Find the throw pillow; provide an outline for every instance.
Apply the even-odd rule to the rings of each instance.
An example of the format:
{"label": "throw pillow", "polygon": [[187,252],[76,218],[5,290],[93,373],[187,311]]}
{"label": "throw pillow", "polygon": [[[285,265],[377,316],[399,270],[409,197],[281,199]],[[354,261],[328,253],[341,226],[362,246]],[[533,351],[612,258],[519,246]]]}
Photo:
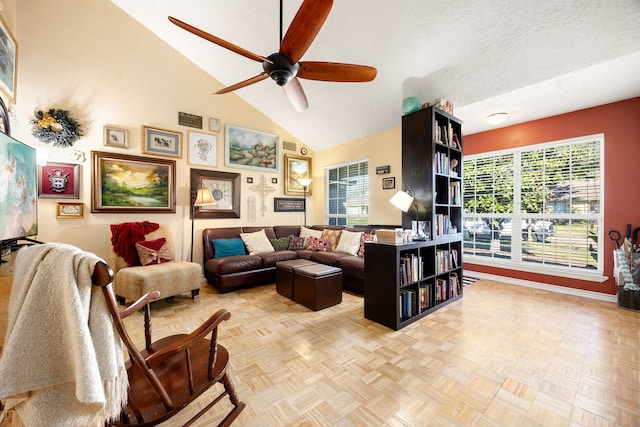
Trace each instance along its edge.
{"label": "throw pillow", "polygon": [[335,253],[336,252],[346,253],[352,255],[357,255],[360,247],[360,242],[362,238],[363,232],[352,232],[347,230],[343,230],[340,236],[339,241],[335,249]]}
{"label": "throw pillow", "polygon": [[322,236],[322,231],[320,230],[316,230],[308,228],[303,226],[300,230],[299,236],[302,237],[307,238],[312,237],[321,238]]}
{"label": "throw pillow", "polygon": [[329,240],[329,246],[328,250],[330,251],[334,251],[341,237],[342,230],[341,230],[326,229],[322,231],[322,238],[325,238]]}
{"label": "throw pillow", "polygon": [[306,248],[307,250],[316,251],[327,251],[329,246],[329,240],[324,238],[309,237],[308,240]]}
{"label": "throw pillow", "polygon": [[212,242],[215,251],[214,258],[219,258],[240,255],[246,255],[245,247],[242,239],[238,238],[229,238],[227,239],[213,239]]}
{"label": "throw pillow", "polygon": [[305,240],[307,240],[303,237],[294,236],[290,236],[288,249],[293,251],[306,249],[305,248]]}
{"label": "throw pillow", "polygon": [[273,239],[269,239],[275,251],[279,251],[286,250],[289,248],[289,237],[285,237],[283,238]]}
{"label": "throw pillow", "polygon": [[142,241],[136,242],[135,247],[142,265],[144,266],[171,261],[171,260],[165,237],[149,241]]}
{"label": "throw pillow", "polygon": [[363,233],[361,238],[360,245],[358,252],[358,256],[360,257],[364,257],[365,247],[365,242],[370,241],[374,241],[376,237],[372,234],[367,233]]}
{"label": "throw pillow", "polygon": [[240,236],[248,250],[250,255],[254,255],[264,253],[273,252],[275,251],[268,238],[263,228],[262,230],[252,233],[241,233]]}

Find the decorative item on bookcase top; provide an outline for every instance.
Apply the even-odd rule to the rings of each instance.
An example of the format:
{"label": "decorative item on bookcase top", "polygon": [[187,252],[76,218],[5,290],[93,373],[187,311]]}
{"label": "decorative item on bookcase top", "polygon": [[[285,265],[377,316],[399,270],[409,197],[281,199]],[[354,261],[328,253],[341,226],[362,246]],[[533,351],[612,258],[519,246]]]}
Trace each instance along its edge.
{"label": "decorative item on bookcase top", "polygon": [[47,144],[52,143],[54,147],[71,147],[79,139],[83,136],[82,124],[71,116],[69,111],[56,108],[51,108],[46,111],[39,110],[34,113],[34,117],[30,122],[32,125],[32,135],[42,142]]}
{"label": "decorative item on bookcase top", "polygon": [[404,114],[408,114],[419,110],[422,108],[422,101],[417,97],[411,96],[403,99],[402,105],[402,109]]}
{"label": "decorative item on bookcase top", "polygon": [[449,101],[446,100],[442,98],[438,98],[436,99],[431,101],[423,104],[421,108],[427,108],[431,106],[434,106],[452,115],[453,115],[453,104]]}
{"label": "decorative item on bookcase top", "polygon": [[376,174],[378,175],[390,173],[390,166],[388,165],[384,165],[386,166],[382,166],[376,167]]}

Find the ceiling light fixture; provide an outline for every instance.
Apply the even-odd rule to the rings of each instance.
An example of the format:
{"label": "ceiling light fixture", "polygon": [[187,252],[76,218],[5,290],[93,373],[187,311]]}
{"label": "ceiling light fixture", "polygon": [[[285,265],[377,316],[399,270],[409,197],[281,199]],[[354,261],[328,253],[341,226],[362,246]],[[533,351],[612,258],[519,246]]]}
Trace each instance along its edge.
{"label": "ceiling light fixture", "polygon": [[486,117],[486,121],[490,124],[498,124],[502,123],[508,119],[510,118],[509,114],[504,112],[499,112],[501,113],[495,113],[490,115]]}

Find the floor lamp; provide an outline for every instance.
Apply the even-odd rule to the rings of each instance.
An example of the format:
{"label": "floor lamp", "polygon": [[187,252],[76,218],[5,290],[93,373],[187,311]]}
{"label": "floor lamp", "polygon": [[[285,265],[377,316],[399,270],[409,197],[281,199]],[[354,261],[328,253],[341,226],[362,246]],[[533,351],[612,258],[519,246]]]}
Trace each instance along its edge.
{"label": "floor lamp", "polygon": [[190,261],[193,262],[194,235],[195,206],[199,206],[214,205],[215,201],[209,189],[199,189],[195,191],[191,191],[191,246]]}
{"label": "floor lamp", "polygon": [[304,196],[304,226],[306,226],[306,195],[308,187],[312,181],[312,179],[310,178],[302,178],[297,180],[303,186]]}

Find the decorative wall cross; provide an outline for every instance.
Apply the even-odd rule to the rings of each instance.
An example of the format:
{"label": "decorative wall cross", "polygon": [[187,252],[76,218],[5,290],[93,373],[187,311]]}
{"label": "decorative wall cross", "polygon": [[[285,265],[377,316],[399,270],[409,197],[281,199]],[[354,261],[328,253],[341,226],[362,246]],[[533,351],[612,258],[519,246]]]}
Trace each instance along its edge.
{"label": "decorative wall cross", "polygon": [[261,197],[261,206],[260,210],[263,217],[267,209],[265,198],[268,194],[276,191],[274,187],[267,185],[266,177],[262,175],[260,184],[250,186],[250,190],[258,193]]}

